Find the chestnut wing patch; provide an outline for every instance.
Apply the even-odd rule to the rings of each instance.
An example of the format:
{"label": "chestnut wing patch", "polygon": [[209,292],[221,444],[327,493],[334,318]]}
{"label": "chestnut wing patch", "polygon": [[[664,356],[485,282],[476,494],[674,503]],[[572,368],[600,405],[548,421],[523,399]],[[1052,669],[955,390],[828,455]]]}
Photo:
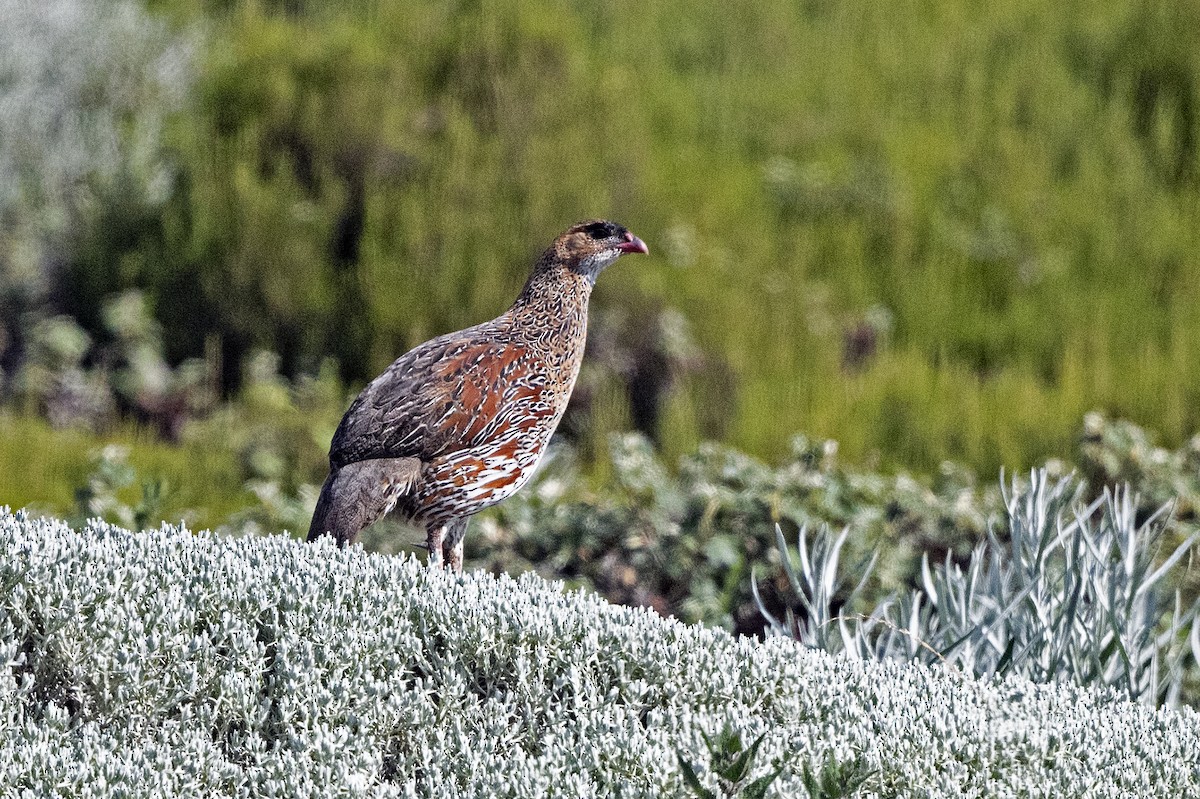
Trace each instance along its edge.
{"label": "chestnut wing patch", "polygon": [[507,399],[527,366],[528,351],[522,346],[497,342],[469,331],[432,340],[401,357],[362,392],[352,405],[335,434],[330,459],[336,465],[379,457],[419,457],[422,461],[480,444],[495,428]]}

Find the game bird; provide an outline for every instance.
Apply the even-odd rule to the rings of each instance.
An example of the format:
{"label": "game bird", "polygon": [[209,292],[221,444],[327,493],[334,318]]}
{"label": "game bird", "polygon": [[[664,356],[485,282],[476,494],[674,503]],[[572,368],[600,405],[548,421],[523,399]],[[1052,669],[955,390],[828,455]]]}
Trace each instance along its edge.
{"label": "game bird", "polygon": [[461,571],[464,536],[470,516],[511,496],[531,477],[567,405],[580,368],[585,345],[589,296],[599,274],[625,253],[649,253],[645,243],[622,226],[607,220],[584,221],[568,229],[538,258],[523,289],[510,309],[491,321],[435,338],[402,355],[358,395],[341,421],[330,444],[329,469],[310,526],[308,541],[330,534],[343,546],[354,541],[358,532],[391,511],[426,529],[429,563]]}

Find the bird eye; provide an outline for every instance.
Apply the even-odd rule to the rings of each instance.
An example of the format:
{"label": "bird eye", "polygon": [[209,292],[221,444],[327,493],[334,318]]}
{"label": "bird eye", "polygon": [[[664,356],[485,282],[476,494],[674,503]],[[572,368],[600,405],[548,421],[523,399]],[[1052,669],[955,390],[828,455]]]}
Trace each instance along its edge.
{"label": "bird eye", "polygon": [[614,232],[612,224],[599,222],[591,224],[584,228],[584,232],[593,240],[601,240],[612,236]]}

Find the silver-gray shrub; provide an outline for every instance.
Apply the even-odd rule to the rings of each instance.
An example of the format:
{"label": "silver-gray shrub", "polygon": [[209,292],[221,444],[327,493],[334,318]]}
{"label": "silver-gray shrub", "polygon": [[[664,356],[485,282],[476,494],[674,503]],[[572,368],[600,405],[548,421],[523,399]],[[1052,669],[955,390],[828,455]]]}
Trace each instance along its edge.
{"label": "silver-gray shrub", "polygon": [[190,85],[195,36],[172,31],[167,23],[148,14],[140,3],[123,0],[0,0],[0,290],[36,295],[46,288],[46,260],[100,189],[120,178],[122,192],[139,195],[124,198],[146,202],[163,201],[170,189],[171,173],[161,140],[166,116],[181,106]]}
{"label": "silver-gray shrub", "polygon": [[1018,674],[1037,682],[1063,681],[1112,687],[1131,699],[1150,704],[1178,705],[1200,651],[1200,627],[1194,625],[1200,601],[1185,606],[1168,578],[1200,537],[1197,531],[1164,553],[1165,507],[1141,522],[1130,489],[1105,490],[1093,503],[1082,502],[1082,485],[1072,477],[1052,480],[1044,470],[1034,470],[1027,483],[1002,486],[1006,517],[961,565],[950,558],[934,566],[923,560],[920,587],[889,598],[865,615],[853,611],[871,565],[858,569],[856,587],[846,590],[838,559],[848,531],[834,537],[826,528],[813,537],[801,529],[793,562],[781,532],[778,541],[788,579],[801,612],[770,620],[775,631],[794,637],[808,646],[860,658],[949,663],[979,677]]}
{"label": "silver-gray shrub", "polygon": [[763,740],[745,779],[751,782],[784,766],[767,796],[805,796],[805,777],[851,771],[871,775],[856,797],[1200,797],[1200,716],[1190,710],[1156,710],[1071,684],[1036,685],[1018,676],[985,682],[939,666],[833,657],[780,637],[760,642],[614,605],[529,574],[517,580],[478,573],[456,577],[413,560],[274,537],[225,538],[172,527],[135,534],[97,522],[75,532],[60,522],[0,514],[0,797],[149,797],[670,797],[687,795],[679,763],[688,761],[705,790],[719,791],[706,741],[730,727],[745,741]]}

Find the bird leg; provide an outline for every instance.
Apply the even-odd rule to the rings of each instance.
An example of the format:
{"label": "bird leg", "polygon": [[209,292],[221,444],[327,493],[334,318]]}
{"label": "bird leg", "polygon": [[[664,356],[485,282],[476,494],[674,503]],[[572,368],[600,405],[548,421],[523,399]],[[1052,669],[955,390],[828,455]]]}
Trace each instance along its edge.
{"label": "bird leg", "polygon": [[443,559],[443,539],[447,525],[431,524],[427,528],[427,541],[426,545],[429,553],[428,560],[429,567],[441,567]]}
{"label": "bird leg", "polygon": [[463,554],[465,535],[468,523],[468,517],[463,517],[452,520],[445,528],[445,538],[443,544],[447,566],[455,573],[461,573],[463,564]]}

